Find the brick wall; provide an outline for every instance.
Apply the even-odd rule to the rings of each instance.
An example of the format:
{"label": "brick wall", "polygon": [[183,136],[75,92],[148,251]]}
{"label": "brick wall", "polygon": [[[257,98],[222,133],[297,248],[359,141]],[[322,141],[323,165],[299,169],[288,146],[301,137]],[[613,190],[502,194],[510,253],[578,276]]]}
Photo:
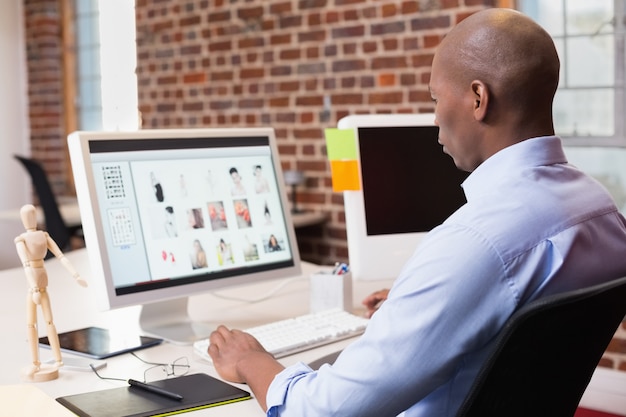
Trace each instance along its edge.
{"label": "brick wall", "polygon": [[[332,192],[322,130],[334,126],[343,115],[359,113],[423,112],[433,110],[427,86],[431,59],[435,47],[450,27],[467,14],[495,4],[495,0],[422,0],[416,1],[360,0],[136,0],[137,23],[139,102],[145,128],[256,126],[273,126],[277,132],[283,168],[305,170],[309,179],[299,194],[299,207],[328,213],[330,220],[324,227],[298,231],[302,254],[306,259],[320,263],[347,259],[346,237],[342,196]],[[32,155],[44,162],[59,194],[69,191],[64,146],[62,60],[60,0],[24,0],[28,67]],[[626,326],[621,325],[600,365],[626,371]]]}
{"label": "brick wall", "polygon": [[24,0],[24,16],[28,81],[28,90],[31,148],[31,154],[33,158],[42,162],[56,194],[70,194],[74,191],[68,189],[69,180],[67,174],[68,170],[65,147],[66,133],[64,125],[63,94],[63,44],[61,28],[62,18],[58,0]]}
{"label": "brick wall", "polygon": [[495,2],[483,0],[376,1],[356,0],[252,0],[248,1],[206,0],[138,0],[136,4],[139,99],[144,128],[218,126],[252,126],[269,125],[276,129],[283,168],[304,170],[309,179],[299,191],[298,205],[306,209],[327,212],[330,221],[322,228],[311,228],[297,231],[304,259],[320,263],[330,263],[348,258],[342,195],[332,192],[323,136],[323,128],[335,126],[342,116],[358,113],[397,113],[433,111],[428,89],[429,69],[434,49],[444,34],[461,18]]}

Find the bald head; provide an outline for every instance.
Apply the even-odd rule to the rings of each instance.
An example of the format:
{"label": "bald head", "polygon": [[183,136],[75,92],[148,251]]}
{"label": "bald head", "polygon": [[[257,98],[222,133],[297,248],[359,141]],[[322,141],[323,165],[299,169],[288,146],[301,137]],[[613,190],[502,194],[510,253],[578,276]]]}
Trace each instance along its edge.
{"label": "bald head", "polygon": [[456,26],[446,37],[441,44],[437,53],[447,72],[447,78],[457,87],[463,89],[473,80],[481,80],[490,87],[497,110],[506,110],[511,106],[519,112],[525,112],[525,116],[543,116],[546,112],[550,113],[554,94],[558,85],[559,69],[559,61],[553,41],[548,33],[528,17],[514,10],[494,8],[479,12],[467,18]]}
{"label": "bald head", "polygon": [[435,105],[436,122],[439,126],[439,140],[445,152],[451,155],[459,168],[471,172],[490,156],[506,147],[532,137],[553,135],[552,103],[558,83],[559,61],[554,44],[548,33],[529,18],[518,12],[508,9],[488,9],[470,16],[456,26],[444,39],[437,50],[433,60],[430,83],[430,89]]}

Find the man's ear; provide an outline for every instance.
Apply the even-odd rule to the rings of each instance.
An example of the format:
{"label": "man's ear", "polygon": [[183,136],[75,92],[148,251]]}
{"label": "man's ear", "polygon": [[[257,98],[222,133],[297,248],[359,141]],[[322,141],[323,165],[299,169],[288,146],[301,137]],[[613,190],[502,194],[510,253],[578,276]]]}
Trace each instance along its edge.
{"label": "man's ear", "polygon": [[474,95],[474,100],[473,104],[474,116],[475,120],[482,121],[486,118],[489,101],[489,92],[487,87],[482,81],[478,80],[474,80],[471,84],[472,92]]}

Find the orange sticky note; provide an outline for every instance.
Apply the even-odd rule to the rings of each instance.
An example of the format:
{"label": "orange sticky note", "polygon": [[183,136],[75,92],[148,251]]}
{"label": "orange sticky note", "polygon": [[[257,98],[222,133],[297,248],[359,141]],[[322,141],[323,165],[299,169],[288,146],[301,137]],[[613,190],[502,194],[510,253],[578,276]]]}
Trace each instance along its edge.
{"label": "orange sticky note", "polygon": [[348,191],[357,191],[361,189],[358,168],[358,160],[330,160],[333,191],[337,192]]}

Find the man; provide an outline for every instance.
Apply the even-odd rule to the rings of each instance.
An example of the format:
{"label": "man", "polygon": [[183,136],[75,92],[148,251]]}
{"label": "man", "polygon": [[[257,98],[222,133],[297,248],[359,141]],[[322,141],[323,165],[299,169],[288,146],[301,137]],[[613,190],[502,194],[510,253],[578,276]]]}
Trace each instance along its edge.
{"label": "man", "polygon": [[[546,295],[600,283],[626,275],[626,223],[604,188],[566,162],[560,139],[553,134],[552,101],[558,84],[559,62],[552,38],[532,20],[517,12],[505,9],[490,9],[472,15],[454,28],[443,40],[434,57],[430,85],[441,144],[459,168],[472,173],[462,185],[468,202],[428,236],[402,270],[381,308],[374,314],[363,337],[347,347],[332,366],[324,366],[315,373],[301,363],[286,369],[276,361],[249,335],[220,326],[211,336],[209,352],[220,375],[227,380],[247,383],[269,416],[394,416],[405,411],[405,416],[454,416],[491,348],[495,336],[512,313],[530,301]],[[387,296],[382,293],[366,301],[373,306]]]}

